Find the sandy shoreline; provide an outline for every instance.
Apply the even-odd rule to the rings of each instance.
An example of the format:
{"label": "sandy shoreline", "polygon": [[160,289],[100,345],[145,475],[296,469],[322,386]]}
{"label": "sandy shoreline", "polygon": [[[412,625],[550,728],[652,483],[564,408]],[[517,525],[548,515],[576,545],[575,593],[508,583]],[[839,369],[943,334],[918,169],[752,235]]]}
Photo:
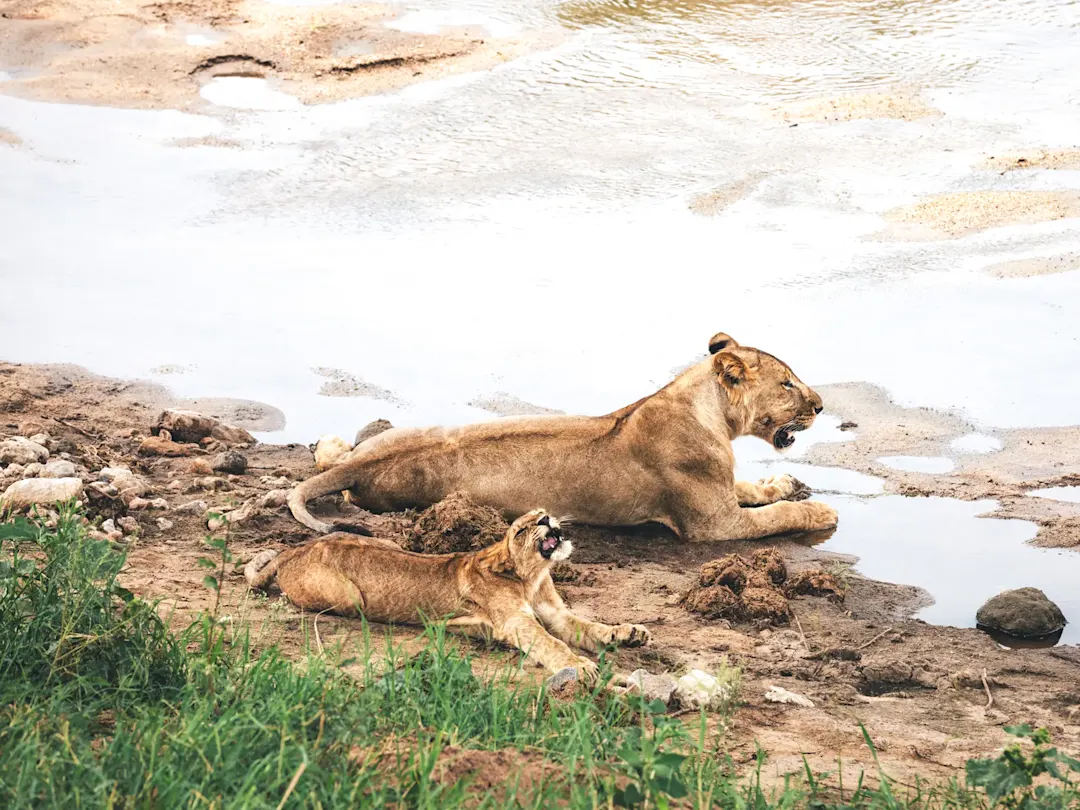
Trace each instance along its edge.
{"label": "sandy shoreline", "polygon": [[452,28],[435,35],[401,32],[383,24],[395,16],[392,7],[375,3],[286,6],[255,0],[192,0],[188,2],[145,3],[138,0],[116,0],[103,15],[99,6],[87,0],[19,0],[8,4],[0,22],[0,65],[13,75],[0,85],[0,91],[32,99],[133,108],[194,110],[207,106],[198,91],[214,77],[250,77],[267,79],[273,88],[310,104],[380,93],[458,73],[490,68],[542,45],[536,34],[495,40],[479,28]]}

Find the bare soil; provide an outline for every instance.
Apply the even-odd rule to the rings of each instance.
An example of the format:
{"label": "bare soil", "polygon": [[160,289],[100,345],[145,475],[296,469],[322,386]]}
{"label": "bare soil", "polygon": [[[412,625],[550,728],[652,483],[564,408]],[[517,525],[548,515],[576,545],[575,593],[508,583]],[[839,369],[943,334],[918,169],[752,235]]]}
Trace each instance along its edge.
{"label": "bare soil", "polygon": [[892,224],[885,234],[888,238],[918,240],[939,238],[957,238],[991,228],[1080,217],[1080,193],[1061,191],[967,191],[936,195],[907,206],[898,207],[887,212],[884,217]]}
{"label": "bare soil", "polygon": [[254,0],[112,0],[107,7],[89,0],[9,0],[0,10],[0,67],[13,75],[0,86],[2,92],[35,99],[136,108],[197,109],[207,105],[199,96],[201,86],[216,76],[258,77],[271,80],[278,89],[311,104],[389,91],[411,84],[463,72],[490,68],[539,46],[534,36],[496,40],[475,28],[448,29],[437,35],[405,33],[383,25],[395,15],[392,6],[372,2],[289,6]]}
{"label": "bare soil", "polygon": [[[617,531],[573,525],[574,558],[559,571],[560,589],[576,612],[605,621],[644,623],[655,637],[649,647],[617,651],[614,664],[624,673],[642,667],[656,673],[692,667],[715,668],[724,658],[744,669],[743,703],[727,733],[735,761],[752,768],[757,742],[770,752],[769,773],[801,772],[804,755],[816,770],[834,770],[840,756],[848,779],[873,766],[857,725],[864,722],[889,773],[902,781],[953,775],[969,757],[994,753],[1006,743],[1003,724],[1025,722],[1048,726],[1065,750],[1080,751],[1080,648],[1005,650],[980,631],[932,626],[907,617],[928,599],[919,589],[844,575],[844,599],[787,592],[791,614],[789,624],[704,618],[679,605],[682,595],[700,582],[701,565],[731,552],[750,560],[764,547],[775,548],[791,580],[844,559],[811,546],[814,537],[796,535],[759,542],[686,545],[659,527]],[[0,364],[0,437],[48,432],[80,464],[94,470],[113,463],[127,464],[152,484],[151,497],[166,497],[168,511],[132,511],[141,531],[131,539],[124,584],[141,595],[164,600],[161,609],[179,623],[213,603],[196,560],[208,555],[206,515],[176,510],[186,501],[205,499],[210,509],[227,510],[315,473],[309,446],[260,444],[243,451],[250,463],[244,475],[206,476],[207,451],[194,449],[188,458],[140,457],[136,451],[164,406],[192,407],[192,401],[175,401],[159,386],[98,378],[76,367]],[[878,473],[870,459],[883,451],[908,452],[914,447],[935,447],[963,423],[950,417],[896,408],[870,386],[823,390],[831,406],[860,423],[855,442],[820,446],[814,452]],[[1005,449],[930,481],[904,476],[892,487],[973,497],[1008,495],[1053,479],[1063,443],[1072,444],[1064,458],[1076,460],[1080,428],[1062,429],[1052,436],[1056,449],[1027,445],[1023,431],[1001,433]],[[252,623],[260,646],[277,642],[287,653],[359,642],[359,623],[344,618],[303,616],[280,600],[247,593],[239,567],[228,566],[220,614],[231,621]],[[230,546],[241,564],[260,550],[307,542],[314,535],[291,518],[285,506],[263,507],[229,531]],[[363,517],[380,534],[407,545],[419,529],[416,514],[368,515],[332,497],[315,504],[322,515]],[[213,400],[215,414],[252,429],[275,410],[255,403]],[[1071,505],[1046,502],[1026,506],[1059,510],[1043,516],[1048,537],[1072,537],[1080,520],[1061,516]],[[490,672],[517,659],[513,652],[474,645],[477,672]],[[813,709],[765,702],[762,694],[774,683],[811,699]],[[415,630],[374,626],[378,656],[380,632],[407,647],[418,644]],[[757,561],[770,579],[779,570],[777,556],[764,554]],[[538,679],[543,673],[531,668],[519,676]],[[162,530],[156,520],[163,515],[173,524]],[[983,671],[994,702],[989,708]],[[887,426],[874,429],[870,414]],[[206,488],[214,476],[225,483]]]}

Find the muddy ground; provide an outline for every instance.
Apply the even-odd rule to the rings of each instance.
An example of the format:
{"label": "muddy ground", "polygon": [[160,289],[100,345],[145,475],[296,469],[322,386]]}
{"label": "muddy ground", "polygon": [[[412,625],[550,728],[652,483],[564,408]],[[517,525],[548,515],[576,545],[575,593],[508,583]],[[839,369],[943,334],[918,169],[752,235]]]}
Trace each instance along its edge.
{"label": "muddy ground", "polygon": [[2,91],[34,99],[135,108],[197,109],[207,104],[198,96],[201,87],[216,76],[264,77],[283,91],[311,104],[383,92],[461,72],[488,68],[521,55],[539,44],[534,36],[494,39],[478,28],[447,28],[437,35],[406,33],[383,25],[396,15],[390,5],[367,3],[298,6],[278,5],[259,0],[114,0],[105,7],[90,0],[11,0],[0,5],[0,68],[11,74]]}
{"label": "muddy ground", "polygon": [[[575,546],[572,580],[558,585],[575,611],[604,621],[644,623],[655,639],[647,648],[620,651],[614,661],[621,672],[643,667],[655,673],[716,666],[724,657],[744,670],[743,700],[725,743],[738,763],[752,767],[758,742],[771,754],[769,773],[800,772],[804,755],[819,770],[832,770],[842,756],[846,778],[873,764],[857,724],[865,723],[889,772],[902,781],[953,775],[971,756],[991,754],[1005,744],[1004,724],[1026,722],[1048,726],[1064,749],[1080,751],[1080,648],[1005,650],[978,630],[935,627],[907,617],[929,597],[918,589],[864,579],[835,565],[851,560],[813,548],[807,535],[763,541],[685,546],[659,527],[617,532],[577,526],[570,530]],[[281,418],[272,407],[226,400],[173,400],[163,387],[98,378],[76,367],[0,364],[0,437],[47,433],[55,449],[86,470],[87,481],[104,466],[126,464],[152,486],[144,499],[165,498],[168,509],[115,509],[136,519],[139,531],[123,538],[130,551],[124,584],[143,596],[163,599],[162,608],[178,624],[212,603],[196,560],[208,554],[206,511],[229,511],[314,474],[313,454],[308,446],[261,444],[242,450],[249,463],[244,475],[208,474],[206,464],[219,448],[190,448],[180,458],[139,454],[163,406],[193,407],[257,431]],[[840,386],[822,390],[830,409],[860,424],[851,442],[814,447],[810,461],[841,464],[886,476],[889,489],[905,493],[1000,498],[1006,512],[1040,521],[1042,542],[1076,545],[1080,506],[1022,497],[1026,488],[1067,480],[1065,469],[1076,471],[1079,428],[998,433],[1005,448],[992,456],[963,459],[954,474],[930,477],[882,469],[873,460],[883,453],[941,452],[941,442],[963,424],[953,416],[894,407],[872,386]],[[792,573],[812,567],[841,571],[847,590],[843,602],[808,595],[791,599],[795,621],[781,626],[702,619],[677,604],[705,562],[733,551],[748,555],[765,544],[779,549]],[[316,624],[277,599],[247,594],[239,570],[229,570],[221,612],[235,622],[250,622],[262,645],[275,642],[295,656],[305,648],[359,642],[357,622],[323,616]],[[241,563],[259,550],[300,544],[314,537],[271,498],[230,531],[230,546]],[[416,520],[412,515],[369,516],[328,497],[316,505],[323,515],[363,517],[382,535],[401,539]],[[814,709],[764,702],[763,693],[774,683],[811,699]],[[480,671],[516,660],[512,652],[470,643]],[[416,633],[402,627],[393,636],[408,647]],[[375,625],[376,638],[390,630]],[[534,669],[520,677],[541,677]]]}

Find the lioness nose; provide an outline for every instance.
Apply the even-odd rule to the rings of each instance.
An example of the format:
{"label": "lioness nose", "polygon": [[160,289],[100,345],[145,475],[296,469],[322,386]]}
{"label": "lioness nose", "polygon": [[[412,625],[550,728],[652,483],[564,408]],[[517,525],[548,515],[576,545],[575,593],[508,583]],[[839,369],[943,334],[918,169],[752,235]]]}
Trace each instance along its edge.
{"label": "lioness nose", "polygon": [[820,414],[824,410],[823,406],[823,402],[820,396],[815,392],[811,390],[810,392],[813,409],[816,414]]}

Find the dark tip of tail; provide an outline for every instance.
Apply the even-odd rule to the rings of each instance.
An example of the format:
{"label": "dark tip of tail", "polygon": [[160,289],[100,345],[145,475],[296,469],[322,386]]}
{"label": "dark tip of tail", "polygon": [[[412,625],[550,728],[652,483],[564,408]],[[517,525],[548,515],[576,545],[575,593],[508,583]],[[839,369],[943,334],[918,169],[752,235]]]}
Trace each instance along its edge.
{"label": "dark tip of tail", "polygon": [[374,537],[374,532],[364,524],[352,522],[339,521],[330,523],[332,531],[337,532],[342,532],[364,536]]}

